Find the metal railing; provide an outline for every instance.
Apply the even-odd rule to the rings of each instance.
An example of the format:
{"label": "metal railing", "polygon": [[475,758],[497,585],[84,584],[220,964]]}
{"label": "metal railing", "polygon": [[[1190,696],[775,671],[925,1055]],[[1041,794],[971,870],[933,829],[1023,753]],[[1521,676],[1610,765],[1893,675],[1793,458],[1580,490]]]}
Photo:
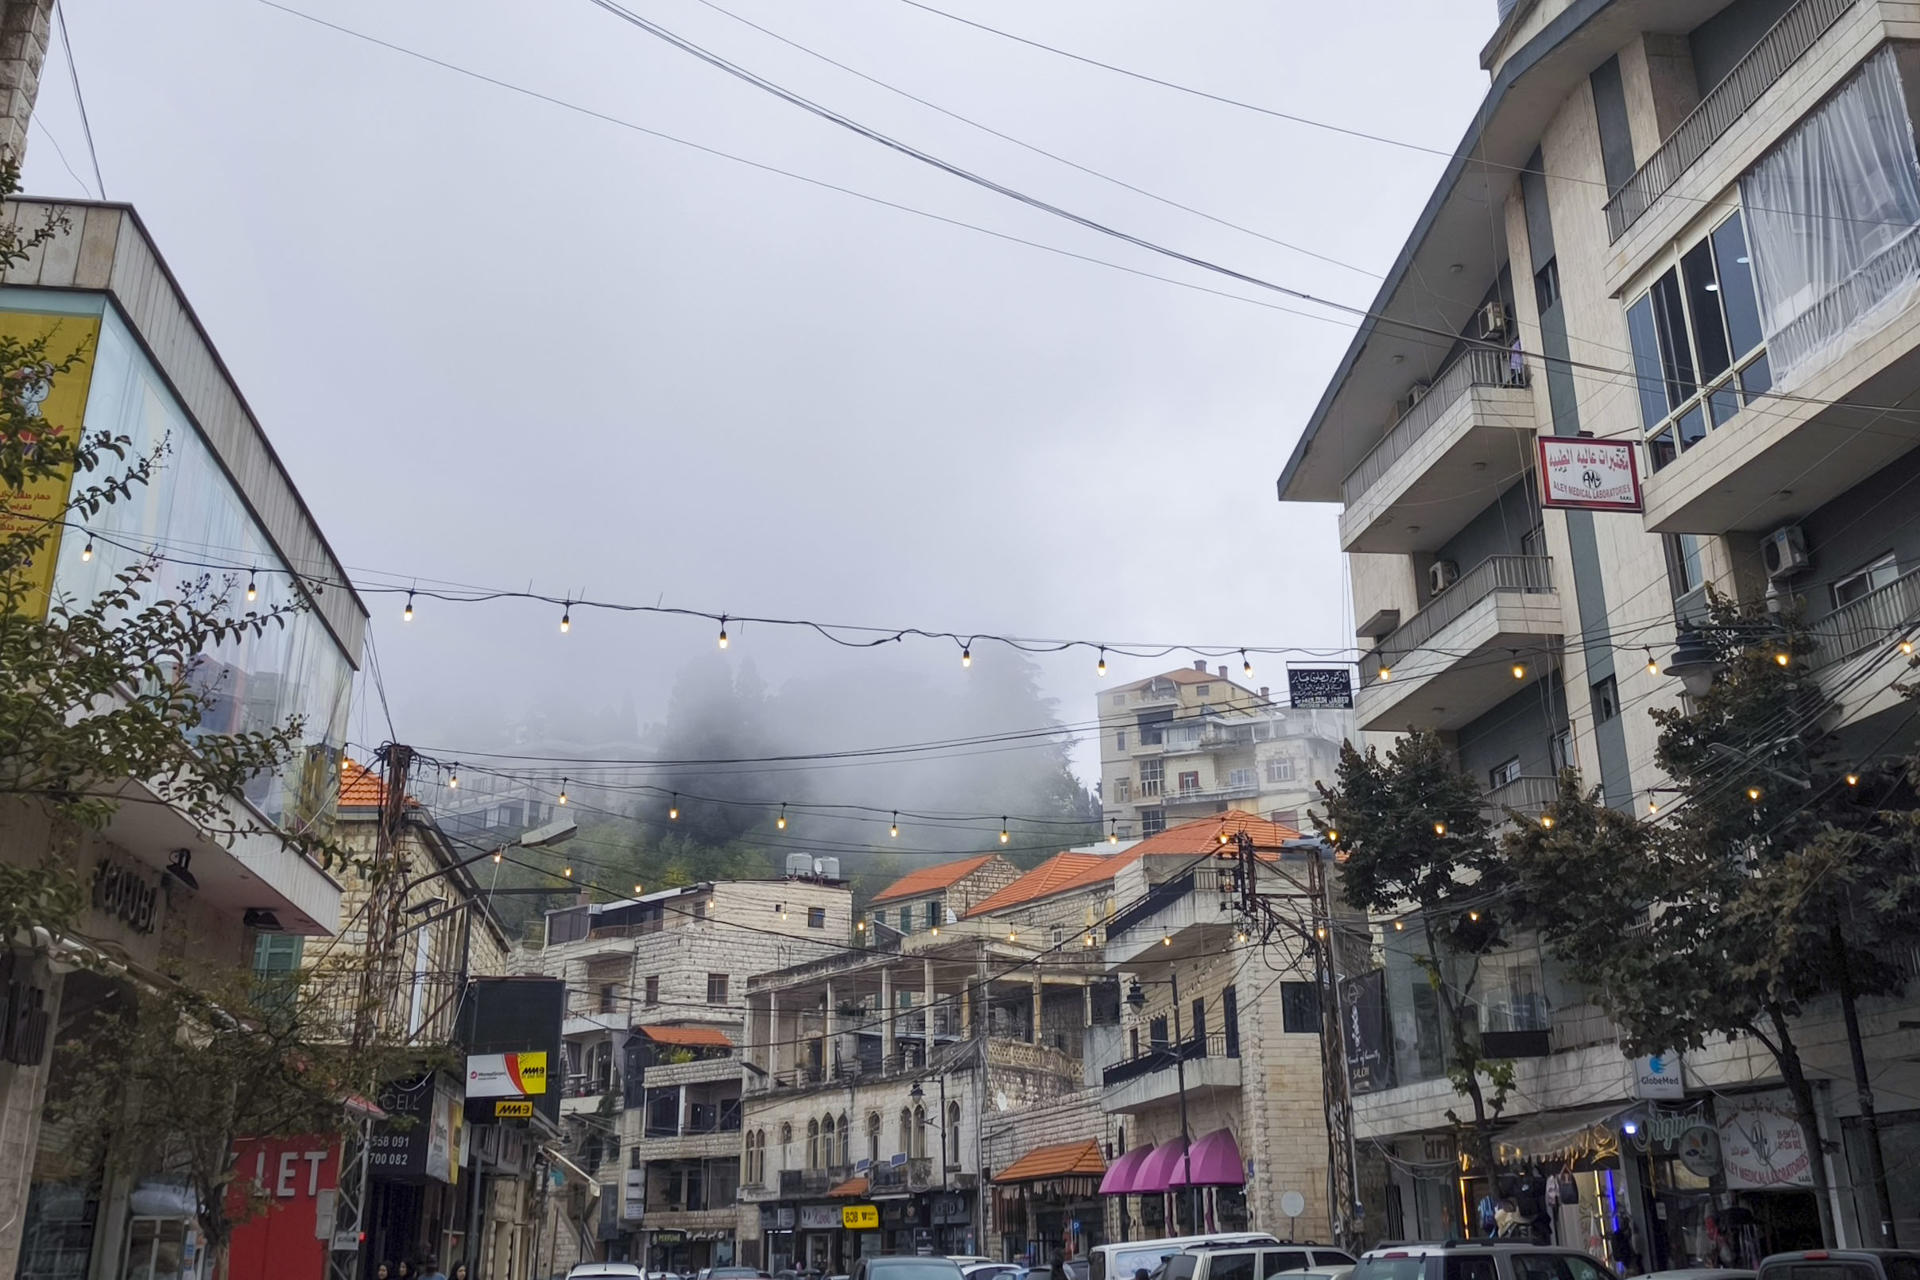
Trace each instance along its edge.
{"label": "metal railing", "polygon": [[1708,93],[1639,170],[1627,180],[1605,205],[1610,241],[1615,243],[1697,162],[1812,45],[1852,7],[1856,0],[1800,0],[1765,34],[1747,55]]}
{"label": "metal railing", "polygon": [[1505,810],[1510,809],[1529,815],[1537,814],[1553,802],[1558,796],[1558,779],[1553,776],[1520,776],[1484,793],[1482,812],[1491,822],[1505,822]]}
{"label": "metal railing", "polygon": [[[1164,1070],[1171,1070],[1176,1064],[1175,1046],[1171,1042],[1151,1047],[1136,1057],[1123,1060],[1103,1069],[1102,1085],[1109,1087]],[[1199,1036],[1189,1036],[1178,1045],[1177,1061],[1188,1062],[1209,1058],[1238,1059],[1238,1038],[1230,1038],[1224,1030]]]}
{"label": "metal railing", "polygon": [[779,1190],[783,1198],[806,1195],[824,1195],[831,1185],[828,1172],[823,1169],[813,1170],[781,1170],[779,1178]]}
{"label": "metal railing", "polygon": [[1171,805],[1228,800],[1250,797],[1259,793],[1261,787],[1256,780],[1240,783],[1229,783],[1210,789],[1197,788],[1181,789],[1169,794],[1164,799]]}
{"label": "metal railing", "polygon": [[[1792,369],[1841,334],[1850,323],[1908,285],[1920,270],[1920,232],[1909,229],[1768,339],[1769,357],[1776,372]],[[1911,140],[1903,137],[1900,146],[1911,149]]]}
{"label": "metal railing", "polygon": [[1820,669],[1878,645],[1888,644],[1920,619],[1920,569],[1914,570],[1840,607],[1811,626],[1816,646],[1808,659],[1810,668]]}
{"label": "metal railing", "polygon": [[1151,887],[1139,903],[1113,916],[1106,924],[1106,936],[1110,939],[1120,936],[1135,925],[1144,921],[1192,893],[1196,884],[1195,871],[1190,871]]}
{"label": "metal railing", "polygon": [[1489,595],[1501,591],[1540,593],[1552,591],[1551,558],[1542,556],[1498,555],[1485,559],[1388,636],[1374,650],[1363,656],[1360,665],[1363,686],[1380,682],[1382,663],[1396,664],[1401,656],[1419,650],[1433,637]]}
{"label": "metal railing", "polygon": [[1343,501],[1350,507],[1388,471],[1416,443],[1450,407],[1474,386],[1526,385],[1526,373],[1512,371],[1508,353],[1486,348],[1473,348],[1462,355],[1440,373],[1420,399],[1391,427],[1387,434],[1343,481]]}

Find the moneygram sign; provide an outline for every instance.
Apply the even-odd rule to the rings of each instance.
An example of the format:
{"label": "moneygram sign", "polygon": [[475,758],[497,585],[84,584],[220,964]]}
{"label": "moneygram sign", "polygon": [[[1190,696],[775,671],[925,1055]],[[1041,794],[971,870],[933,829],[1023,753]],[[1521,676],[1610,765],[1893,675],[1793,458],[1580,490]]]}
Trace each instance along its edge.
{"label": "moneygram sign", "polygon": [[466,1094],[467,1098],[516,1098],[543,1095],[547,1092],[548,1054],[543,1051],[469,1056],[466,1065]]}

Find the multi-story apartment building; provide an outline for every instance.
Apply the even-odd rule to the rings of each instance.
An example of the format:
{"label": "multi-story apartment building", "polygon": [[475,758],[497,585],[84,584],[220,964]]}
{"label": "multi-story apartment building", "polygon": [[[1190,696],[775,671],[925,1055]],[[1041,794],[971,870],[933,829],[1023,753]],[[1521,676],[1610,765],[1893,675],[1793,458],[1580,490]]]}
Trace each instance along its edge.
{"label": "multi-story apartment building", "polygon": [[907,934],[938,929],[968,912],[973,906],[1014,881],[1021,873],[1013,863],[998,854],[983,854],[936,864],[910,872],[875,894],[868,904],[870,922],[877,925],[876,939],[890,931]]}
{"label": "multi-story apartment building", "polygon": [[761,1267],[845,1271],[855,1258],[886,1252],[977,1253],[984,1238],[981,1147],[983,1123],[1081,1087],[1089,980],[1098,970],[1085,955],[1045,948],[992,921],[973,920],[886,939],[860,952],[762,974],[749,982],[740,1232],[742,1260]]}
{"label": "multi-story apartment building", "polygon": [[[1920,540],[1910,488],[1920,472],[1908,405],[1920,387],[1920,173],[1912,126],[1920,96],[1920,34],[1911,5],[1871,0],[1503,0],[1481,59],[1492,85],[1278,480],[1283,501],[1339,503],[1363,656],[1356,717],[1363,731],[1439,730],[1496,804],[1526,812],[1548,799],[1554,771],[1571,764],[1614,806],[1646,813],[1661,784],[1648,709],[1677,705],[1682,681],[1664,672],[1678,618],[1697,617],[1707,587],[1746,601],[1799,598],[1818,645],[1809,657],[1843,737],[1869,750],[1899,746],[1898,645],[1920,621]],[[1625,1061],[1609,1024],[1535,952],[1517,949],[1481,976],[1480,1024],[1518,1063],[1500,1147],[1509,1174],[1568,1173],[1554,1218],[1561,1238],[1604,1248],[1624,1206],[1650,1230],[1648,1265],[1683,1265],[1729,1237],[1740,1256],[1817,1240],[1808,1166],[1773,1176],[1738,1156],[1776,1127],[1779,1083],[1770,1058],[1745,1040],[1659,1063]],[[1385,933],[1389,1071],[1356,1106],[1362,1151],[1389,1162],[1393,1191],[1372,1221],[1390,1235],[1445,1235],[1500,1182],[1480,1169],[1463,1178],[1445,1112],[1461,1104],[1445,1077],[1429,981],[1415,957],[1416,918]],[[1817,1065],[1823,1132],[1782,1139],[1828,1164],[1843,1240],[1874,1243],[1858,1109],[1830,1001],[1811,1001],[1796,1034]],[[1537,441],[1580,436],[1632,442],[1643,482],[1642,511],[1543,507]],[[1915,1090],[1913,1020],[1884,1004],[1865,1027],[1879,1085]],[[1890,1167],[1920,1151],[1920,1111],[1881,1108]],[[1903,1179],[1894,1188],[1901,1238],[1920,1235],[1920,1189]]]}
{"label": "multi-story apartment building", "polygon": [[[147,778],[114,780],[123,802],[102,830],[83,832],[63,856],[97,889],[73,928],[97,953],[70,950],[76,942],[16,951],[12,939],[0,941],[8,1032],[0,1079],[0,1272],[35,1278],[98,1274],[120,1265],[135,1227],[168,1249],[191,1248],[199,1231],[192,1202],[168,1193],[165,1170],[140,1178],[110,1176],[73,1158],[61,1126],[43,1124],[52,1053],[87,1013],[125,990],[117,973],[166,971],[187,956],[200,965],[248,969],[263,933],[327,936],[341,917],[341,884],[271,832],[322,823],[333,806],[353,676],[363,642],[366,610],[350,586],[308,595],[301,575],[343,585],[345,573],[135,212],[124,204],[64,203],[66,227],[0,278],[0,326],[13,344],[49,337],[49,357],[78,353],[73,367],[52,377],[41,414],[60,428],[131,440],[130,459],[168,450],[148,484],[133,483],[124,499],[86,516],[50,550],[50,594],[89,602],[152,549],[171,557],[255,567],[256,605],[306,603],[286,628],[223,643],[206,669],[223,691],[202,723],[216,731],[269,730],[298,713],[305,724],[299,759],[226,799],[224,813],[203,825],[166,803]],[[6,6],[9,125],[17,142],[24,133],[48,6]],[[35,868],[59,840],[39,810],[17,804],[0,811],[0,862]],[[26,198],[8,204],[8,220],[38,226],[56,207]],[[204,570],[163,562],[150,601]]]}
{"label": "multi-story apartment building", "polygon": [[[1328,1157],[1321,1064],[1322,1024],[1316,974],[1296,935],[1258,939],[1243,931],[1237,903],[1224,903],[1219,854],[1224,842],[1247,832],[1265,862],[1304,861],[1315,846],[1296,830],[1242,811],[1183,822],[1123,849],[1062,852],[980,904],[965,919],[1052,949],[1093,957],[1106,976],[1091,987],[1082,1079],[1106,1164],[1083,1212],[1066,1213],[1042,1199],[1033,1220],[1099,1221],[1108,1240],[1208,1229],[1294,1230],[1280,1206],[1289,1190],[1303,1195],[1305,1222],[1328,1222],[1325,1191]],[[1033,1131],[1060,1147],[1038,1165],[1047,1183],[1076,1176],[1053,1167],[1075,1153],[1057,1125]],[[1003,1246],[1016,1251],[1061,1239],[1029,1232],[1026,1222],[995,1221]],[[1175,1163],[1185,1122],[1194,1162],[1193,1192]],[[1065,1099],[1054,1102],[1048,1116],[1072,1115],[1076,1104]]]}
{"label": "multi-story apartment building", "polygon": [[739,1053],[752,975],[848,954],[852,936],[851,893],[843,881],[808,874],[761,881],[703,882],[607,903],[583,902],[546,914],[545,945],[528,962],[569,986],[563,1114],[573,1161],[601,1181],[597,1238],[590,1250],[575,1240],[561,1253],[643,1261],[658,1270],[728,1264],[735,1256],[735,1188],[740,1181],[742,1064]]}
{"label": "multi-story apartment building", "polygon": [[1351,733],[1351,717],[1345,711],[1293,709],[1274,704],[1269,688],[1250,689],[1231,680],[1224,665],[1209,673],[1206,660],[1196,660],[1192,668],[1181,668],[1100,693],[1097,702],[1100,727],[1100,790],[1107,831],[1123,840],[1153,836],[1185,820],[1235,810],[1257,812],[1285,825],[1299,827],[1317,794],[1314,783],[1333,778],[1340,745]]}

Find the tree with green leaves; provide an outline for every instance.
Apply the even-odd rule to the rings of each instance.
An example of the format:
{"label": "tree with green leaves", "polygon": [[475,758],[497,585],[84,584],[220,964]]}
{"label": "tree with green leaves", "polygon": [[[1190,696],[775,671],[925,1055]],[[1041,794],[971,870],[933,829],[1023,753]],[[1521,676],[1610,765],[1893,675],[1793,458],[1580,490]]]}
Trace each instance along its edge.
{"label": "tree with green leaves", "polygon": [[1497,914],[1474,905],[1484,896],[1499,860],[1477,781],[1460,770],[1449,747],[1435,733],[1415,731],[1398,740],[1386,755],[1343,745],[1333,786],[1318,785],[1326,812],[1312,815],[1321,835],[1343,856],[1339,886],[1348,906],[1374,914],[1416,914],[1414,961],[1427,978],[1442,1018],[1447,1073],[1454,1089],[1472,1105],[1470,1121],[1448,1111],[1465,1151],[1482,1173],[1492,1168],[1492,1130],[1513,1085],[1513,1062],[1483,1057],[1476,990],[1482,958],[1506,945]]}
{"label": "tree with green leaves", "polygon": [[1678,794],[1656,820],[1612,810],[1569,772],[1541,821],[1517,821],[1501,850],[1514,891],[1507,909],[1515,924],[1536,929],[1575,979],[1591,988],[1632,1054],[1698,1050],[1717,1037],[1751,1036],[1773,1055],[1808,1141],[1824,1237],[1835,1240],[1813,1090],[1794,1029],[1807,1001],[1835,996],[1844,1020],[1866,1132],[1872,1193],[1890,1233],[1891,1211],[1857,1009],[1862,996],[1898,993],[1903,977],[1884,959],[1920,922],[1915,833],[1920,833],[1907,766],[1850,761],[1822,720],[1830,706],[1805,662],[1815,643],[1793,615],[1716,599],[1700,636],[1722,674],[1691,704],[1652,712],[1661,729],[1657,760]]}

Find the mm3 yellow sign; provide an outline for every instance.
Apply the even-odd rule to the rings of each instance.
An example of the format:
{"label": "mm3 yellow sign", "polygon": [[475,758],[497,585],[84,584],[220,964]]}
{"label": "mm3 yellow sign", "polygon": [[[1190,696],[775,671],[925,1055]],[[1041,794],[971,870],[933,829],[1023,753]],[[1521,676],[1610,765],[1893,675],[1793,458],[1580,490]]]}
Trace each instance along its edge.
{"label": "mm3 yellow sign", "polygon": [[534,1104],[530,1101],[512,1101],[502,1100],[495,1103],[494,1114],[496,1118],[531,1118]]}
{"label": "mm3 yellow sign", "polygon": [[879,1209],[873,1205],[853,1205],[843,1207],[842,1212],[843,1228],[850,1230],[878,1230],[880,1225]]}

